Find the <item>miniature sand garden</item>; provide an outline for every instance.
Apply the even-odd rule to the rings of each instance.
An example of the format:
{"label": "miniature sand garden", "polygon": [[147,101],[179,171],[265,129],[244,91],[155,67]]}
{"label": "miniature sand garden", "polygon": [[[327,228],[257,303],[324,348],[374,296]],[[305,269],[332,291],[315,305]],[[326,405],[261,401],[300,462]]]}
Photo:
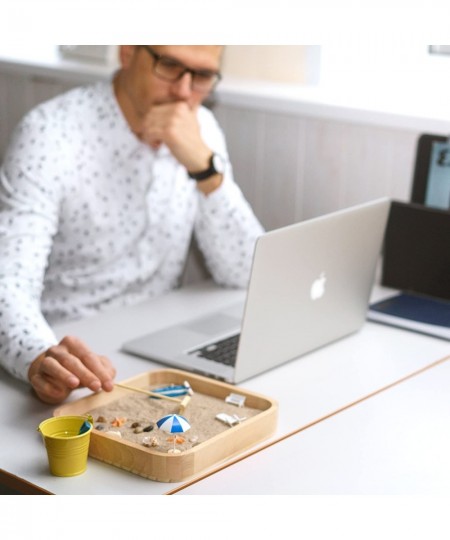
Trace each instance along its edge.
{"label": "miniature sand garden", "polygon": [[[184,399],[186,405],[180,409],[180,404],[166,399],[162,396],[157,399],[130,389],[125,396],[89,411],[94,421],[94,428],[101,432],[123,440],[135,443],[159,452],[180,453],[195,447],[219,434],[233,429],[233,425],[237,425],[258,414],[262,410],[251,408],[245,405],[245,397],[233,394],[223,399],[195,392],[188,396],[180,396],[180,401]],[[157,422],[164,417],[171,414],[182,415],[188,422],[191,428],[181,433],[169,433],[158,428]],[[161,388],[148,386],[145,390],[153,391]]]}

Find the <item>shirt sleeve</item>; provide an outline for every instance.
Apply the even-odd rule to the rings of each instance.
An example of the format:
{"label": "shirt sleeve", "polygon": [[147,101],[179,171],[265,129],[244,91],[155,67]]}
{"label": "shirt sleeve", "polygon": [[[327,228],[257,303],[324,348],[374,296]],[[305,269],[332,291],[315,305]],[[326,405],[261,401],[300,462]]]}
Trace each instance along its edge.
{"label": "shirt sleeve", "polygon": [[40,301],[43,285],[43,278],[58,220],[58,211],[55,202],[55,190],[50,189],[39,177],[39,171],[42,166],[42,156],[47,155],[47,149],[39,146],[38,139],[39,122],[24,120],[17,128],[0,171],[0,362],[4,368],[14,376],[26,381],[30,364],[37,356],[57,341],[52,331],[41,313]]}
{"label": "shirt sleeve", "polygon": [[232,167],[229,162],[225,139],[220,128],[212,115],[206,119],[207,127],[203,127],[205,139],[214,151],[225,157],[227,163],[222,184],[217,190],[206,196],[199,192],[199,212],[195,225],[195,233],[200,248],[205,258],[206,264],[214,280],[221,285],[231,287],[244,288],[248,285],[256,240],[264,231],[261,225],[239,187],[234,181]]}

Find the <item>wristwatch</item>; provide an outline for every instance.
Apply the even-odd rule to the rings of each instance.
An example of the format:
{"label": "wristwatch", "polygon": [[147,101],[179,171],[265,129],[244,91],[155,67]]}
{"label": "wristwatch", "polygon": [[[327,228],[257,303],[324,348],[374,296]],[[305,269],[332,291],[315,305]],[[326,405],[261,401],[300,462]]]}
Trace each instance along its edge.
{"label": "wristwatch", "polygon": [[202,171],[194,172],[188,172],[189,177],[197,181],[201,181],[206,180],[212,176],[216,174],[223,174],[225,169],[225,161],[223,157],[216,153],[212,153],[209,162],[208,168]]}

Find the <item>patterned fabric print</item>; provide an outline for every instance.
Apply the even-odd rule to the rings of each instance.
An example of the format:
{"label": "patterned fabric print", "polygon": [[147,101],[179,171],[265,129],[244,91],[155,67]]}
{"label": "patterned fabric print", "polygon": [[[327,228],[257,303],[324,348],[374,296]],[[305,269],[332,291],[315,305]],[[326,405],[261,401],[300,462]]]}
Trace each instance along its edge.
{"label": "patterned fabric print", "polygon": [[[167,292],[179,284],[193,230],[212,276],[221,286],[246,287],[248,279],[255,239],[263,230],[232,177],[231,166],[226,172],[222,186],[206,198],[164,145],[156,151],[139,141],[130,130],[115,99],[111,83],[98,84],[73,90],[39,106],[28,114],[17,127],[0,172],[0,361],[10,373],[25,380],[30,362],[57,341],[49,324],[89,316],[109,307],[124,306]],[[210,111],[200,107],[198,115],[204,139],[211,148],[225,156],[227,152],[223,135]]]}

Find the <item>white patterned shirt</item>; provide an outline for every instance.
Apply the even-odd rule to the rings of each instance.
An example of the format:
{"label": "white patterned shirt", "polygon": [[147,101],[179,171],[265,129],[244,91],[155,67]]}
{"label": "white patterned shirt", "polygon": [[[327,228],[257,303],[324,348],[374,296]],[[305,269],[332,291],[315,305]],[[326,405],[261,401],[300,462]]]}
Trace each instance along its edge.
{"label": "white patterned shirt", "polygon": [[[202,194],[165,145],[154,151],[132,133],[117,103],[111,81],[75,89],[40,105],[26,115],[15,131],[0,172],[0,363],[14,376],[26,380],[30,363],[41,353],[57,341],[50,325],[56,322],[86,317],[108,308],[127,305],[165,293],[179,285],[193,231],[216,283],[232,287],[247,287],[255,239],[262,233],[262,228],[232,177],[231,166],[227,166],[222,185],[208,197]],[[198,113],[203,138],[211,149],[227,157],[224,137],[211,112],[201,106]]]}

